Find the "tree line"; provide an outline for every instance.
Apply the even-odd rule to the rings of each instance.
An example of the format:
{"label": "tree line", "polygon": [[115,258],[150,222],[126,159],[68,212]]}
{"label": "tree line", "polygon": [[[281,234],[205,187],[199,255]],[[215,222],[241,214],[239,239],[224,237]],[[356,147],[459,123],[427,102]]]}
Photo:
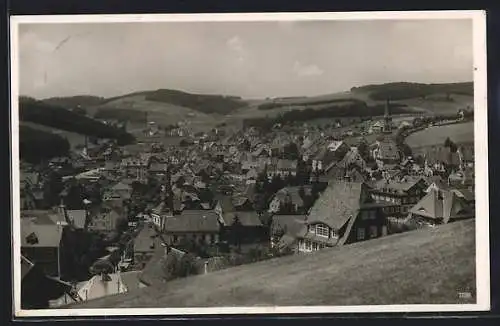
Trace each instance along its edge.
{"label": "tree line", "polygon": [[426,84],[416,83],[400,82],[398,83],[391,83],[376,85],[368,85],[360,87],[354,87],[350,90],[353,92],[357,92],[361,91],[370,93],[370,98],[374,100],[385,100],[389,99],[394,100],[401,100],[413,98],[425,98],[428,96],[436,94],[453,94],[473,96],[473,82],[440,84]]}
{"label": "tree line", "polygon": [[[320,109],[307,108],[303,110],[297,109],[285,112],[275,117],[270,117],[248,118],[243,120],[244,127],[258,127],[264,129],[270,129],[277,124],[286,124],[301,121],[307,121],[322,118],[356,117],[368,117],[380,115],[383,115],[385,111],[385,104],[379,104],[371,106],[366,105],[364,102],[357,102],[350,105],[334,105]],[[413,112],[405,107],[407,105],[391,103],[391,114],[400,114]]]}
{"label": "tree line", "polygon": [[122,129],[109,126],[91,118],[84,116],[60,107],[49,105],[41,101],[27,98],[20,98],[19,107],[19,112],[20,120],[36,123],[46,126],[99,138],[105,138],[116,139],[119,145],[125,145],[131,143],[135,140],[133,136]]}

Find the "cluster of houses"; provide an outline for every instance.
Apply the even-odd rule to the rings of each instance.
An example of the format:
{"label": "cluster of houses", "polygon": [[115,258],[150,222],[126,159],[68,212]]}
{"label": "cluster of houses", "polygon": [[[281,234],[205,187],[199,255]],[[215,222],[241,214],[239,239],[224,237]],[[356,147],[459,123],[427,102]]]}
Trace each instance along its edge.
{"label": "cluster of houses", "polygon": [[[50,300],[53,306],[129,291],[159,282],[164,256],[173,250],[181,256],[195,246],[199,248],[217,248],[198,260],[203,272],[219,269],[218,259],[221,251],[250,244],[265,244],[278,251],[309,252],[385,236],[396,231],[394,225],[432,226],[474,216],[474,168],[473,149],[461,146],[453,154],[446,148],[430,148],[423,163],[404,155],[393,136],[393,126],[390,115],[386,114],[376,140],[371,143],[357,139],[340,139],[301,131],[285,132],[278,130],[263,135],[253,127],[228,136],[222,133],[213,137],[191,137],[188,145],[166,147],[147,142],[121,147],[108,143],[92,151],[85,148],[77,160],[59,160],[51,166],[83,162],[85,170],[63,178],[63,189],[58,195],[60,202],[56,208],[42,208],[47,189],[42,172],[25,171],[21,172],[21,250],[24,268],[30,270],[37,266],[37,273],[54,285]],[[108,266],[88,279],[75,282],[64,278],[66,252],[75,244],[63,239],[68,231],[94,233],[115,238],[91,266]],[[68,209],[65,204],[69,195],[68,184],[82,186],[82,206],[78,209]],[[99,189],[98,202],[87,197],[85,189]],[[34,286],[31,280],[23,276],[23,288]],[[127,222],[128,230],[117,231],[122,220]],[[36,307],[42,303],[26,302],[28,306]],[[135,211],[132,207],[142,205],[141,211]],[[124,241],[119,232],[128,234]]]}

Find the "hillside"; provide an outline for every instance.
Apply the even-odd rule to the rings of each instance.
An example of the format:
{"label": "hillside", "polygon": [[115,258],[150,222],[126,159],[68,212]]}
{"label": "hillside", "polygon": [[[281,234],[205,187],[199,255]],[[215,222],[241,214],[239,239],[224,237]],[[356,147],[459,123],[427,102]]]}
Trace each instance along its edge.
{"label": "hillside", "polygon": [[20,158],[24,161],[35,164],[47,159],[68,154],[70,147],[69,141],[59,135],[24,125],[20,125],[19,130],[19,152]]}
{"label": "hillside", "polygon": [[126,144],[134,141],[133,136],[122,130],[104,124],[96,120],[60,107],[47,104],[48,103],[27,98],[20,98],[19,105],[19,118],[21,122],[29,122],[75,133],[101,138],[109,138],[116,139],[119,143]]}
{"label": "hillside", "polygon": [[232,268],[204,275],[175,280],[162,286],[140,289],[128,293],[71,305],[66,308],[132,308],[246,306],[334,305],[416,304],[439,304],[474,303],[474,299],[465,302],[458,299],[457,289],[470,289],[474,296],[475,282],[475,230],[474,219],[432,228],[414,231],[304,255],[295,255]]}
{"label": "hillside", "polygon": [[390,83],[375,85],[369,85],[358,87],[353,87],[350,91],[354,93],[359,92],[368,92],[370,97],[374,100],[384,100],[388,99],[395,100],[400,100],[416,98],[424,98],[432,96],[445,94],[446,95],[453,95],[451,94],[473,96],[474,87],[472,82],[458,83],[432,84],[411,83],[405,82],[399,82],[397,83]]}
{"label": "hillside", "polygon": [[78,106],[83,107],[93,106],[98,105],[105,102],[105,98],[101,97],[86,95],[77,95],[79,96],[61,97],[53,97],[41,100],[45,103],[50,105],[57,106],[68,109],[72,109],[78,107]]}

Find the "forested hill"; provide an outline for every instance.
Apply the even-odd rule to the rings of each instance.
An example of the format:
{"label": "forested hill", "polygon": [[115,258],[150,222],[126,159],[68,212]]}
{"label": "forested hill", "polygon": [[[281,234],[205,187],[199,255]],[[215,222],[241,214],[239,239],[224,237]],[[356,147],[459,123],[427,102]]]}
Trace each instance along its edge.
{"label": "forested hill", "polygon": [[214,113],[221,114],[227,114],[239,108],[246,106],[248,104],[239,97],[235,96],[198,94],[190,93],[176,90],[164,89],[159,89],[157,90],[131,93],[121,96],[109,98],[104,101],[104,103],[109,103],[114,101],[132,96],[142,95],[146,101],[161,102],[171,104],[192,109],[193,110],[208,114]]}
{"label": "forested hill", "polygon": [[55,97],[47,98],[42,101],[47,104],[64,108],[69,109],[73,109],[77,107],[83,107],[83,108],[91,106],[95,106],[103,103],[107,100],[102,97],[93,96],[89,95],[77,95],[79,96],[61,97]]}
{"label": "forested hill", "polygon": [[123,129],[119,129],[105,124],[99,121],[63,108],[30,98],[24,97],[20,97],[19,102],[19,117],[20,121],[31,122],[50,127],[63,130],[100,138],[105,138],[116,139],[121,144],[127,144],[134,141],[134,137]]}
{"label": "forested hill", "polygon": [[68,154],[70,147],[69,141],[59,135],[22,125],[19,128],[19,150],[21,159],[27,162],[35,164],[48,159],[59,156],[64,156]]}
{"label": "forested hill", "polygon": [[354,93],[359,92],[367,92],[372,100],[384,100],[388,99],[393,100],[402,100],[414,98],[424,98],[428,96],[441,94],[452,95],[452,94],[473,96],[474,91],[473,82],[434,84],[411,83],[407,82],[399,82],[397,83],[390,83],[375,85],[369,85],[358,87],[353,87],[350,91]]}

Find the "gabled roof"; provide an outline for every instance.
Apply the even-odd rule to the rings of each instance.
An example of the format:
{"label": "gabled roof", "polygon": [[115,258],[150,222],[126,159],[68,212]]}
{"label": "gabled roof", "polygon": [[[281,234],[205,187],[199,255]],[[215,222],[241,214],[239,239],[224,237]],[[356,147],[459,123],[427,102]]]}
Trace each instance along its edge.
{"label": "gabled roof", "polygon": [[410,211],[413,214],[434,219],[442,219],[444,223],[448,223],[450,220],[463,217],[473,217],[473,211],[469,205],[452,191],[444,190],[436,190],[432,189],[429,193],[420,200]]}
{"label": "gabled roof", "polygon": [[[290,197],[291,201],[294,205],[303,206],[304,204],[303,200],[300,195],[299,193],[300,191],[300,187],[285,187],[277,192],[274,197],[274,199],[276,199],[280,201],[281,202],[285,202],[288,195]],[[311,187],[304,187],[304,191],[306,194],[311,191]]]}
{"label": "gabled roof", "polygon": [[356,217],[361,204],[365,201],[366,196],[366,187],[363,183],[332,180],[331,184],[326,189],[321,195],[313,206],[308,216],[308,223],[322,222],[326,224],[332,228],[339,229],[352,217]]}
{"label": "gabled roof", "polygon": [[81,298],[85,300],[89,300],[117,294],[127,292],[127,290],[123,283],[119,274],[113,273],[115,274],[108,274],[109,279],[103,281],[103,277],[99,275],[92,277],[78,292]]}
{"label": "gabled roof", "polygon": [[400,178],[395,180],[387,180],[383,179],[378,181],[375,186],[377,190],[382,190],[389,189],[389,190],[399,194],[404,194],[412,188],[419,183],[426,183],[425,179],[419,176],[415,177],[411,176],[404,176]]}
{"label": "gabled roof", "polygon": [[[236,211],[238,212],[234,212],[235,217],[237,217],[237,218],[241,224],[241,225],[249,227],[256,226],[262,226],[262,223],[257,212],[253,211]],[[227,226],[232,226],[235,220],[234,218],[230,220],[228,220],[224,219],[226,227]]]}
{"label": "gabled roof", "polygon": [[200,210],[184,210],[181,214],[171,217],[167,218],[165,224],[165,232],[171,233],[172,232],[218,232],[220,228],[218,215],[214,211]]}

